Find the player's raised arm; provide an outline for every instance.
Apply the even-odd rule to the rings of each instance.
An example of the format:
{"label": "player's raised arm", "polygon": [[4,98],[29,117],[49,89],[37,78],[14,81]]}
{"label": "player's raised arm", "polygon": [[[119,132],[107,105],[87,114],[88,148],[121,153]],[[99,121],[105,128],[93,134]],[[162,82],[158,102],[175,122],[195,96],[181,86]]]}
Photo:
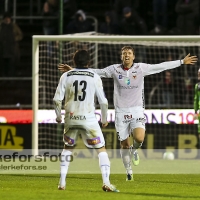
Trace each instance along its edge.
{"label": "player's raised arm", "polygon": [[190,56],[190,52],[184,59],[180,60],[170,61],[164,62],[157,64],[145,64],[141,63],[141,67],[143,72],[144,77],[145,76],[158,73],[162,72],[162,71],[171,69],[181,66],[182,64],[193,65],[197,62],[198,59],[197,56]]}
{"label": "player's raised arm", "polygon": [[58,63],[58,70],[63,73],[66,72],[67,72],[73,69],[72,67],[66,64],[64,64],[60,63],[59,65]]}
{"label": "player's raised arm", "polygon": [[194,65],[197,61],[198,60],[197,56],[190,56],[190,52],[183,60],[183,64],[189,64]]}

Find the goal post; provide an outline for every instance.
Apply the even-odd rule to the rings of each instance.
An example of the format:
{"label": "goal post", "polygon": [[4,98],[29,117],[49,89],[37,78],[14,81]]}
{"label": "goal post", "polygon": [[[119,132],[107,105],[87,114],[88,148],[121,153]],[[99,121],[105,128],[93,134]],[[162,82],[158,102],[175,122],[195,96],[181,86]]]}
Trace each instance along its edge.
{"label": "goal post", "polygon": [[[59,58],[61,57],[62,62],[72,64],[72,55],[78,48],[84,48],[88,50],[91,56],[91,67],[96,68],[102,68],[112,64],[119,63],[120,61],[120,50],[123,46],[128,45],[133,46],[136,50],[136,61],[154,64],[167,61],[167,56],[168,54],[172,56],[172,60],[182,59],[188,53],[194,54],[200,57],[200,36],[128,36],[120,35],[122,36],[110,35],[74,35],[60,35],[54,36],[34,35],[32,38],[32,103],[33,114],[32,135],[32,145],[33,153],[37,154],[39,148],[54,148],[59,147],[53,143],[56,143],[56,136],[52,138],[48,132],[52,128],[54,136],[56,131],[55,125],[49,128],[39,127],[39,121],[38,116],[39,110],[52,110],[53,108],[52,99],[58,83],[60,75],[61,75],[57,69],[57,65],[59,64]],[[105,80],[104,85],[104,90],[108,96],[109,106],[113,108],[113,100],[112,95],[113,91],[112,84],[112,80]],[[155,86],[161,77],[156,75],[155,78],[149,78],[147,82],[152,86],[146,90],[149,95],[153,86]],[[195,79],[195,74],[197,74],[198,66],[196,66],[188,72],[186,68],[184,68],[185,72],[182,74],[190,73],[193,79]],[[153,100],[149,101],[146,98],[146,104],[151,101],[152,105],[146,105],[152,108],[161,108],[159,103],[155,102],[153,105]],[[174,107],[185,108],[185,104],[178,104]],[[59,49],[59,43],[63,43],[63,48],[61,52]],[[188,108],[192,108],[192,104],[188,104]],[[40,146],[40,141],[45,144]],[[44,139],[41,135],[45,135]],[[39,134],[41,130],[43,133]]]}

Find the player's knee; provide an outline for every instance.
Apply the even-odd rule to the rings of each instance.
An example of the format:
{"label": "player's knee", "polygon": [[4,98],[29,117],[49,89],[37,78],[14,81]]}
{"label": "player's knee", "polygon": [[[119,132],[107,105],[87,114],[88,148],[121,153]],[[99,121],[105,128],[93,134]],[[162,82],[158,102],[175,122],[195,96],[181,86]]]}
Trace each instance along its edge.
{"label": "player's knee", "polygon": [[134,139],[136,142],[141,143],[144,141],[144,135],[143,134],[139,134],[135,136]]}
{"label": "player's knee", "polygon": [[145,138],[138,138],[134,140],[138,143],[143,143],[144,139]]}

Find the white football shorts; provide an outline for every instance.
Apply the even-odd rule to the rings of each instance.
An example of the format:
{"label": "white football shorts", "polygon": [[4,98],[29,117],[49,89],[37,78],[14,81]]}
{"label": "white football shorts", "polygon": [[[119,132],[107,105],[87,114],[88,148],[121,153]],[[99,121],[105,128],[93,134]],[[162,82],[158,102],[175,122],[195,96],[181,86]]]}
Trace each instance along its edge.
{"label": "white football shorts", "polygon": [[140,107],[132,107],[130,108],[115,108],[115,127],[118,135],[118,139],[121,141],[122,141],[128,138],[131,134],[135,128],[141,128],[145,129],[145,126],[146,118],[144,114],[144,108]]}
{"label": "white football shorts", "polygon": [[85,145],[89,148],[100,148],[104,146],[105,146],[105,141],[99,124],[96,118],[95,114],[83,115],[75,115],[68,113],[65,116],[65,120],[64,131],[63,140],[66,146],[74,146],[78,137],[79,134],[81,134],[82,139]]}

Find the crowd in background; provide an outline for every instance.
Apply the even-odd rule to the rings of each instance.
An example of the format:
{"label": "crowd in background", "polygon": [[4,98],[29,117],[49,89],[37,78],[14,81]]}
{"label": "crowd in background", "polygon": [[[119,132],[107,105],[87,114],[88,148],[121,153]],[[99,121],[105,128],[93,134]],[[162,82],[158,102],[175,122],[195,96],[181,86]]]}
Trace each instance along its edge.
{"label": "crowd in background", "polygon": [[[199,0],[116,0],[110,0],[106,11],[96,10],[85,10],[79,7],[79,0],[63,0],[63,34],[68,34],[94,31],[94,22],[86,16],[92,16],[98,19],[98,32],[103,34],[126,35],[199,35],[200,20],[199,19]],[[0,77],[14,77],[20,60],[20,52],[19,43],[23,38],[23,32],[17,23],[13,23],[12,19],[11,12],[4,12],[3,6],[0,6],[0,15],[2,15],[0,26],[0,64],[1,68],[0,73]],[[42,33],[45,35],[55,35],[60,34],[59,30],[60,0],[44,0],[42,3],[40,15],[43,16],[43,28]],[[163,89],[162,97],[163,103],[167,105],[172,104],[177,100],[176,95],[176,88],[180,88],[176,81],[176,74],[172,75],[171,71],[166,71],[163,79],[158,83],[159,87]],[[192,91],[192,84],[190,77],[185,77],[184,82],[184,88],[187,93]],[[144,55],[142,62],[147,62]],[[192,103],[186,100],[186,102],[179,102],[182,103]],[[100,16],[94,14],[101,12]]]}
{"label": "crowd in background", "polygon": [[[152,0],[148,2],[145,0],[141,1],[137,0],[114,0],[112,5],[108,6],[108,10],[101,15],[104,16],[104,20],[98,20],[99,22],[98,32],[103,33],[110,34],[133,35],[165,35],[195,35],[199,34],[199,0]],[[87,14],[91,15],[90,14],[81,9],[77,9],[78,5],[78,1],[72,0],[64,0],[64,17],[63,30],[64,34],[86,32],[95,30],[91,21],[87,19]],[[59,0],[48,0],[44,3],[43,12],[44,16],[59,16]],[[58,23],[57,19],[53,20],[45,19],[44,22],[44,34],[59,34],[57,32],[59,23]],[[147,14],[152,13],[151,19],[148,19],[150,15]],[[49,29],[49,31],[45,30]]]}

